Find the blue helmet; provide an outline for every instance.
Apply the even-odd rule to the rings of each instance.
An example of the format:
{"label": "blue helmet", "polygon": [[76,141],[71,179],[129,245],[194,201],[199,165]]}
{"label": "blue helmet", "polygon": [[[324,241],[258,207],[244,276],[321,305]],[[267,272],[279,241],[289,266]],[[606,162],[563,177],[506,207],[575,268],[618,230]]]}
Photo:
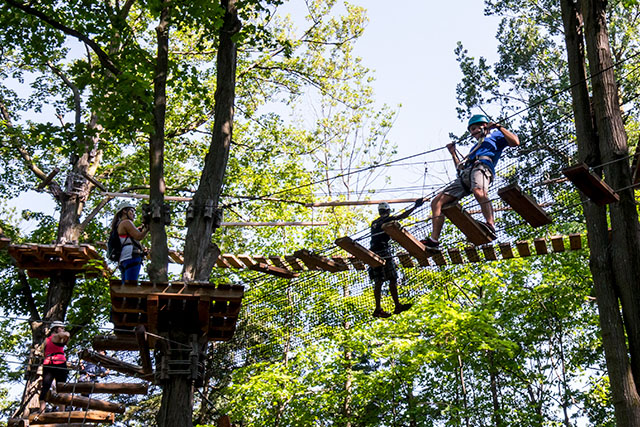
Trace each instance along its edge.
{"label": "blue helmet", "polygon": [[471,117],[468,122],[467,128],[469,129],[470,126],[477,123],[490,123],[490,120],[485,115],[481,114],[476,114]]}

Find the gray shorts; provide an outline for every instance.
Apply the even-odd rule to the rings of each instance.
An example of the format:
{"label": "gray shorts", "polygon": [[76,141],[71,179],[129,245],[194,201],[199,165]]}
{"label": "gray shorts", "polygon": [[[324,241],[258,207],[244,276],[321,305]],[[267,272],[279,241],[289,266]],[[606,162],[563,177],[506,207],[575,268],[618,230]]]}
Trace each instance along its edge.
{"label": "gray shorts", "polygon": [[478,161],[474,165],[463,170],[458,177],[447,186],[443,191],[443,193],[459,200],[470,194],[474,188],[479,188],[487,192],[492,181],[493,177],[492,171],[488,165]]}

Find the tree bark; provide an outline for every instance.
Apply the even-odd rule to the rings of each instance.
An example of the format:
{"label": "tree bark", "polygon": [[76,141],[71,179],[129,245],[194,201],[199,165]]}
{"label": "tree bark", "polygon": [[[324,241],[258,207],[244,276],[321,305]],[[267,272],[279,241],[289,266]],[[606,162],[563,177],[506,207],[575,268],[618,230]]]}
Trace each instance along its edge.
{"label": "tree bark", "polygon": [[215,213],[211,211],[218,206],[226,168],[232,136],[234,113],[237,51],[237,46],[231,37],[240,30],[240,22],[237,16],[236,0],[222,0],[221,3],[225,10],[224,22],[220,32],[220,41],[217,57],[217,83],[215,96],[214,121],[212,140],[206,158],[199,186],[192,201],[193,218],[190,219],[186,238],[184,254],[183,281],[207,281],[219,254],[219,249],[211,240],[215,224]]}
{"label": "tree bark", "polygon": [[[613,273],[614,268],[609,242],[606,208],[600,207],[583,197],[583,206],[590,245],[590,264],[598,306],[600,327],[602,331],[605,356],[617,422],[621,426],[636,426],[640,417],[638,396],[630,365],[623,322],[619,307],[616,281],[619,279]],[[587,83],[587,75],[585,65],[585,56],[584,35],[582,29],[582,15],[572,0],[562,0],[561,5],[570,76],[578,147],[579,160],[593,166],[601,163],[600,147],[592,112]]]}
{"label": "tree bark", "polygon": [[166,282],[168,278],[168,248],[165,224],[164,201],[165,187],[164,174],[164,154],[166,103],[166,86],[168,70],[169,33],[170,17],[170,2],[164,0],[159,23],[156,29],[157,37],[157,55],[154,82],[154,106],[153,110],[154,126],[154,131],[150,138],[149,156],[150,166],[150,202],[151,220],[150,224],[151,244],[151,260],[148,271],[152,282]]}
{"label": "tree bark", "polygon": [[604,165],[605,180],[620,195],[620,201],[610,205],[610,219],[612,230],[612,254],[613,272],[620,295],[624,324],[628,338],[632,373],[637,387],[640,382],[640,298],[640,284],[637,279],[640,275],[640,242],[638,219],[633,191],[630,187],[631,183],[631,172],[629,168],[627,138],[622,119],[608,35],[606,17],[606,1],[598,0],[588,0],[583,8],[589,65],[592,78],[594,109],[599,139],[599,147]]}

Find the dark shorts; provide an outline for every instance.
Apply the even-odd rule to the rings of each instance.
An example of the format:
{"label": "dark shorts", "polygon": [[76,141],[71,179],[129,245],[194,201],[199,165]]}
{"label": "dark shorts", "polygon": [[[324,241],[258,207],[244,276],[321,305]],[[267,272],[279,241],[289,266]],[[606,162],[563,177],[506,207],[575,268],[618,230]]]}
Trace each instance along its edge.
{"label": "dark shorts", "polygon": [[489,166],[481,162],[477,162],[474,166],[464,169],[457,178],[448,185],[442,192],[458,200],[470,194],[474,188],[480,188],[487,192],[494,176]]}
{"label": "dark shorts", "polygon": [[395,263],[389,249],[385,249],[387,250],[374,251],[376,254],[386,260],[385,265],[378,267],[369,267],[369,275],[370,279],[374,281],[378,281],[397,280],[397,276],[398,277]]}

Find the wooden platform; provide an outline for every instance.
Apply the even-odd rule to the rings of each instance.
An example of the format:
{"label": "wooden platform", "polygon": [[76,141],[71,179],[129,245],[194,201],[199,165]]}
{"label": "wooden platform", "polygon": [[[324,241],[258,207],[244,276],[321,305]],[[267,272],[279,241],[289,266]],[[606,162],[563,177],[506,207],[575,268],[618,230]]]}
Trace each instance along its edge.
{"label": "wooden platform", "polygon": [[586,164],[582,163],[562,170],[562,172],[580,191],[597,205],[602,206],[618,201],[619,197],[611,187],[595,173],[591,172]]}
{"label": "wooden platform", "polygon": [[93,246],[86,244],[45,245],[28,243],[8,245],[8,252],[14,259],[18,267],[27,271],[29,277],[44,279],[62,270],[85,274],[91,276],[95,276],[109,271],[102,257]]}
{"label": "wooden platform", "polygon": [[521,188],[516,184],[512,184],[498,190],[498,195],[517,213],[534,228],[549,224],[553,221],[551,218],[531,196],[522,192]]}
{"label": "wooden platform", "polygon": [[492,238],[486,234],[483,228],[472,218],[470,214],[463,209],[458,203],[454,203],[446,205],[442,209],[442,213],[467,237],[471,243],[477,246],[492,242]]}
{"label": "wooden platform", "polygon": [[244,287],[240,285],[214,284],[206,282],[189,283],[175,282],[170,283],[134,282],[122,285],[120,280],[111,280],[110,286],[114,325],[116,330],[131,330],[138,325],[143,325],[147,331],[155,333],[166,331],[178,325],[196,333],[204,333],[211,341],[227,341],[233,336],[244,293]]}
{"label": "wooden platform", "polygon": [[126,394],[131,395],[148,393],[149,383],[105,383],[83,382],[81,383],[65,383],[57,384],[56,388],[59,393],[85,393],[108,394]]}

